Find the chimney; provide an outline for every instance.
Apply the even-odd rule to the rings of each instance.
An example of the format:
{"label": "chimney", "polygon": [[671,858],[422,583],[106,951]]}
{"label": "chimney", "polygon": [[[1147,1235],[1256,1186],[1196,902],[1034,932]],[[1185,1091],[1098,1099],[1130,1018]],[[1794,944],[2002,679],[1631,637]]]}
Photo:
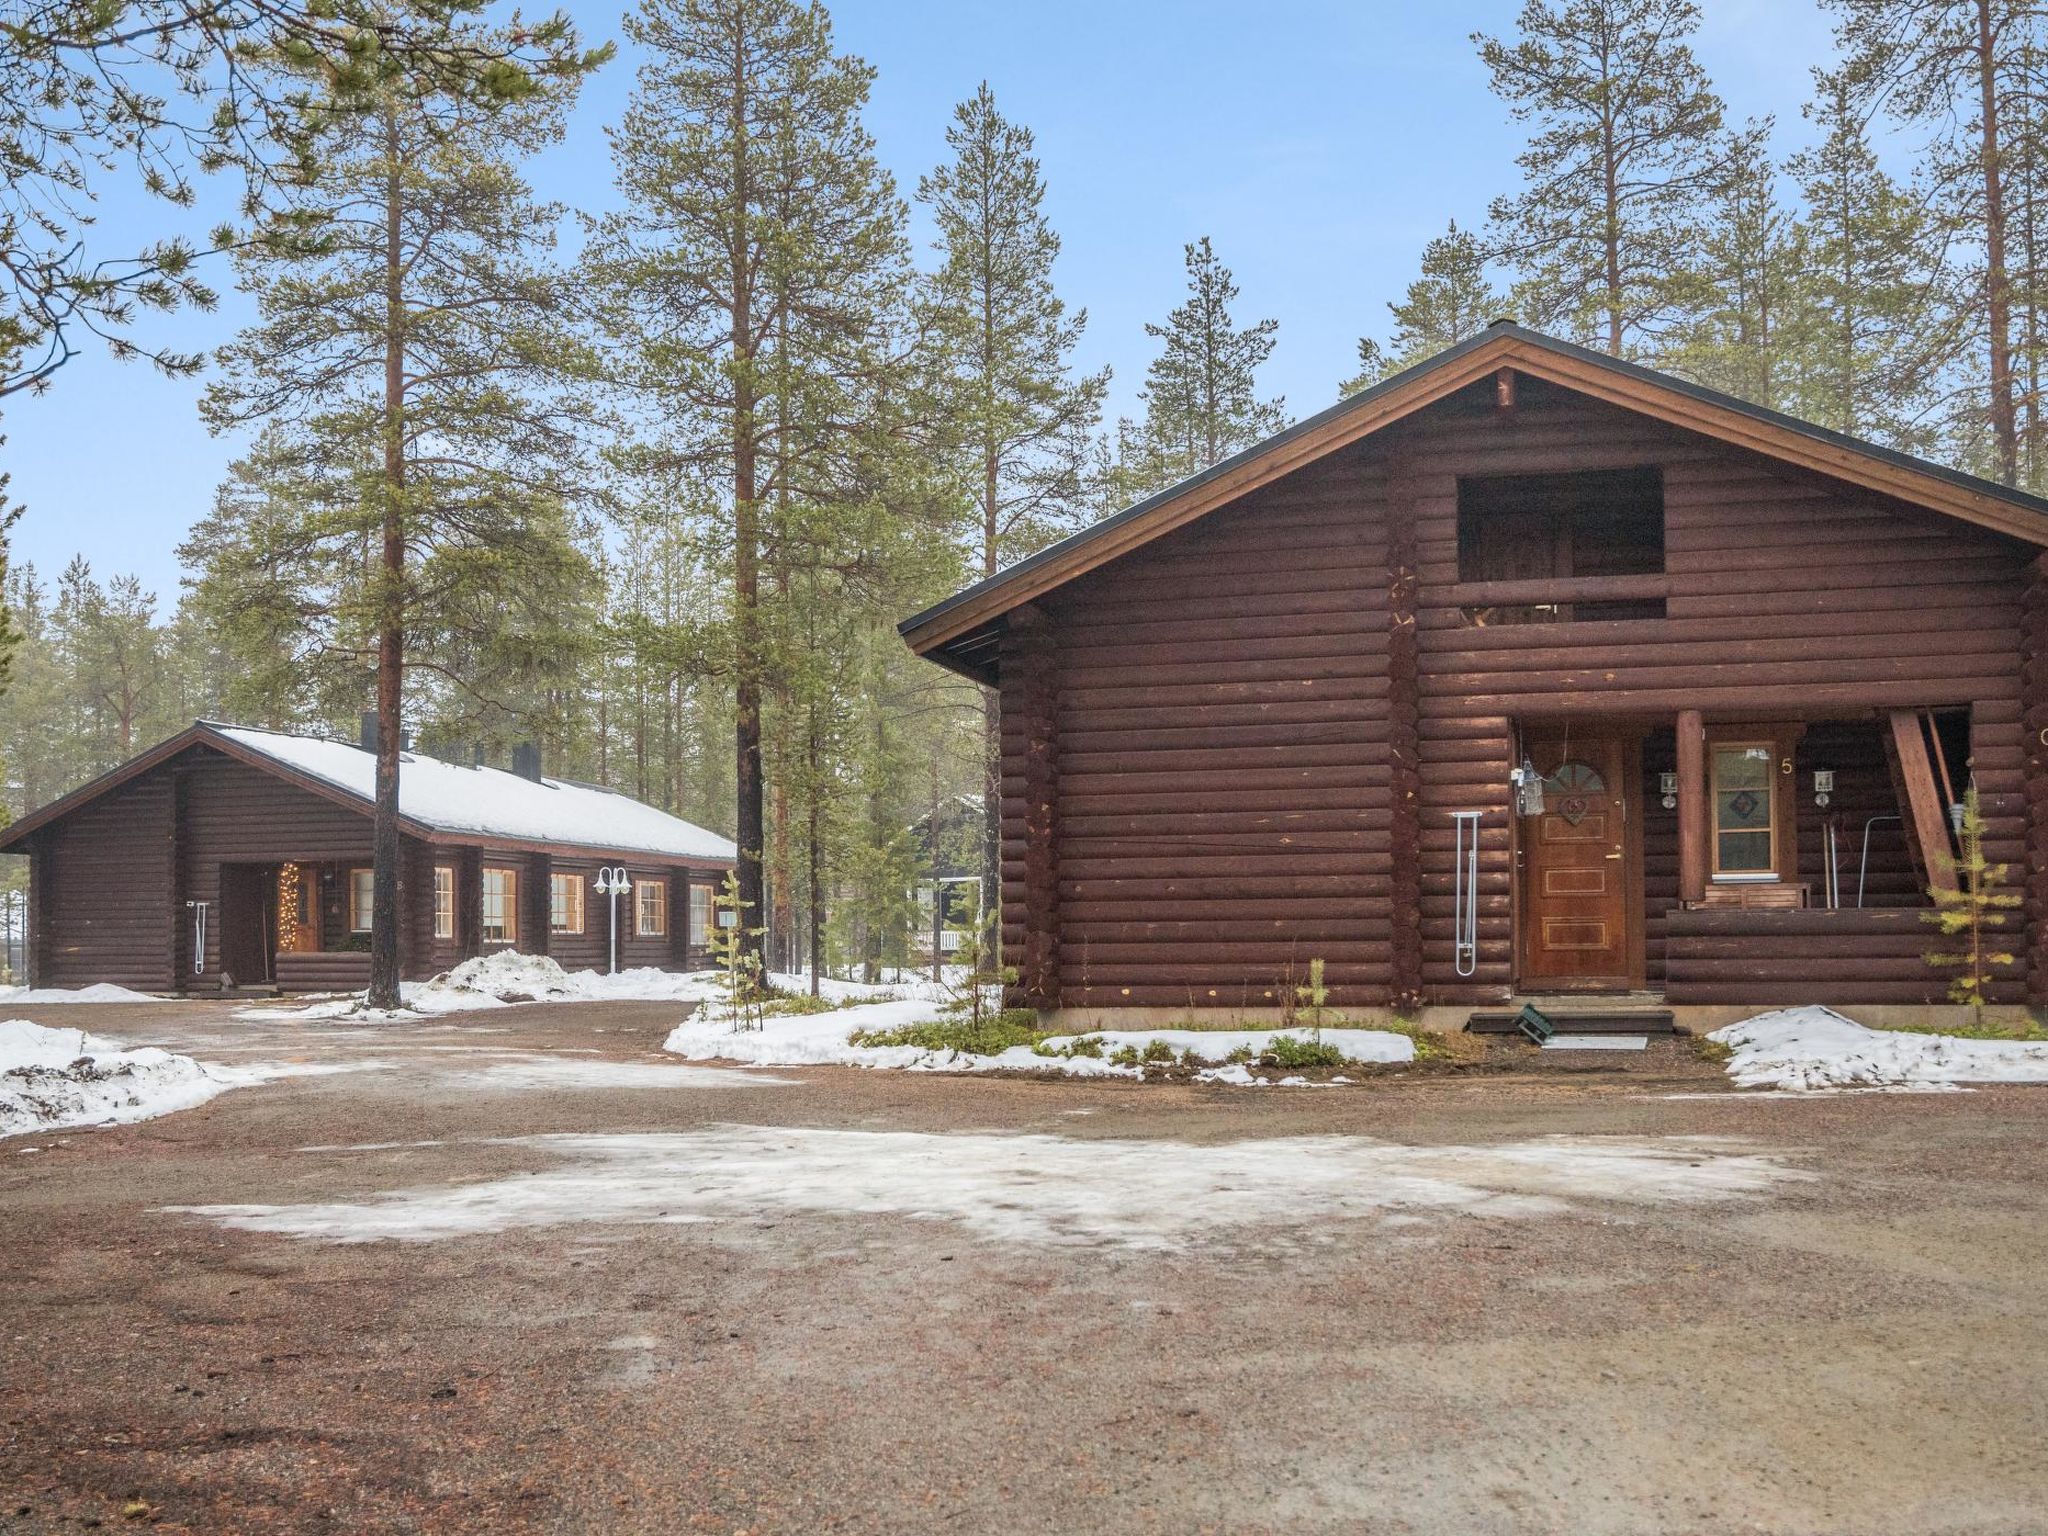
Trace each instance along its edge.
{"label": "chimney", "polygon": [[480,739],[472,743],[471,754],[471,767],[480,769],[486,766],[486,752],[485,745]]}
{"label": "chimney", "polygon": [[512,756],[512,772],[537,783],[542,781],[542,769],[541,752],[537,743],[524,742],[514,745]]}
{"label": "chimney", "polygon": [[378,720],[376,711],[363,711],[359,717],[359,743],[362,749],[373,754],[378,750],[379,739]]}

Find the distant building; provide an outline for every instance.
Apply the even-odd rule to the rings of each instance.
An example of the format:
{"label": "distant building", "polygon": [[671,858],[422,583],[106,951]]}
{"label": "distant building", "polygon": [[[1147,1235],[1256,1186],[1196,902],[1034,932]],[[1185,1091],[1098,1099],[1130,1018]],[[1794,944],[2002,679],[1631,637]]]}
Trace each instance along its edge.
{"label": "distant building", "polygon": [[[365,744],[202,721],[0,831],[0,852],[27,853],[30,869],[28,973],[38,987],[112,982],[149,991],[213,992],[228,986],[310,991],[361,987],[368,982],[375,753]],[[682,969],[707,965],[713,893],[736,861],[731,841],[608,789],[542,776],[537,748],[517,753],[518,771],[450,763],[407,751],[401,762],[400,966],[407,979],[425,978],[469,957],[502,949],[551,955],[570,968],[605,967],[611,947],[612,902],[595,888],[602,869],[624,867],[632,889],[617,905],[619,965]]]}

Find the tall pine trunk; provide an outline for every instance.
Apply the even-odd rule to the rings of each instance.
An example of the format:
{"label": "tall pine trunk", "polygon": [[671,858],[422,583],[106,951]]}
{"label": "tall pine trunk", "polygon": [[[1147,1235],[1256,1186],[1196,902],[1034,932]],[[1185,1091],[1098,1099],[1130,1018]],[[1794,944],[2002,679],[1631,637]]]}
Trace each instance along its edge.
{"label": "tall pine trunk", "polygon": [[[984,913],[995,911],[1000,898],[1001,820],[1002,804],[1000,695],[994,687],[981,688],[983,721],[983,821],[979,868],[981,879],[981,906]],[[983,576],[992,576],[999,567],[999,505],[998,456],[992,437],[985,445],[984,458]],[[936,840],[940,826],[934,806],[933,836]]]}
{"label": "tall pine trunk", "polygon": [[1989,368],[1989,411],[1997,460],[1998,479],[2009,486],[2017,483],[2018,451],[2011,350],[2011,298],[2006,248],[2006,210],[2000,147],[2000,101],[1990,0],[1977,0],[1977,65],[1980,93],[1980,155],[1984,202]]}
{"label": "tall pine trunk", "polygon": [[392,1009],[399,1006],[400,957],[399,952],[399,788],[403,649],[404,499],[406,478],[404,419],[405,356],[401,185],[397,126],[394,120],[386,125],[384,348],[384,447],[381,556],[378,576],[376,692],[377,741],[373,825],[373,896],[370,981],[366,1003],[373,1008]]}
{"label": "tall pine trunk", "polygon": [[741,962],[765,977],[762,931],[766,917],[764,882],[764,795],[762,753],[762,666],[759,609],[760,520],[757,471],[758,437],[754,368],[753,257],[747,226],[753,201],[748,114],[751,95],[744,48],[735,50],[728,104],[735,226],[730,232],[731,347],[736,365],[731,437],[734,466],[734,594],[737,895],[740,905],[736,935]]}

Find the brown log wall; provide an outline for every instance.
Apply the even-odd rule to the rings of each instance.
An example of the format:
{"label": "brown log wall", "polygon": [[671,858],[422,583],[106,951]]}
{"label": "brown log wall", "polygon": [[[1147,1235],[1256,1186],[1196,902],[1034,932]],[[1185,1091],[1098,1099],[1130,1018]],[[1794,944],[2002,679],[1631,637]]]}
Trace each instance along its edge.
{"label": "brown log wall", "polygon": [[[1070,1006],[1274,1007],[1320,956],[1336,1001],[1382,1003],[1389,991],[1392,920],[1386,828],[1393,792],[1388,753],[1389,587],[1381,473],[1342,458],[1327,462],[1069,588],[1047,610],[1043,636],[1009,635],[1004,649],[1004,913],[1008,962],[1039,981],[1038,996]],[[1034,817],[1053,828],[1049,849],[1029,834]]]}
{"label": "brown log wall", "polygon": [[[1698,909],[1671,913],[1666,998],[1673,1005],[1748,1004],[1942,1004],[1952,972],[1936,971],[1923,956],[1947,944],[1917,909],[1770,912]],[[2017,976],[1999,981],[1992,990],[1992,1001],[2019,1001],[2025,986]]]}
{"label": "brown log wall", "polygon": [[[2031,554],[2018,543],[1524,380],[1514,412],[1494,413],[1488,395],[1454,399],[1087,575],[1042,601],[1050,635],[1004,646],[1004,939],[1008,964],[1028,964],[1027,942],[1057,944],[1057,998],[1065,1005],[1243,1006],[1276,1002],[1312,956],[1324,957],[1339,1004],[1387,1002],[1417,965],[1426,1001],[1479,1004],[1504,997],[1513,982],[1514,824],[1507,780],[1518,722],[1627,718],[1646,726],[1642,795],[1647,979],[1656,986],[1676,958],[1668,936],[1677,887],[1675,821],[1654,796],[1677,710],[1698,707],[1708,718],[1863,719],[1889,709],[1968,705],[1991,858],[2016,863],[2048,853],[2048,799],[2028,811],[2024,762],[2048,721],[2047,683],[2029,705],[2041,723],[2023,729],[2019,625]],[[1653,466],[1665,472],[1665,619],[1472,627],[1457,591],[1458,476]],[[1482,811],[1480,971],[1464,980],[1452,973],[1452,811]],[[1801,803],[1810,809],[1808,770],[1835,754],[1843,826],[1889,795],[1879,764],[1846,757],[1818,725],[1816,747],[1801,750]],[[1899,840],[1873,839],[1873,902],[1919,901]],[[1701,965],[1765,1001],[1774,982],[1693,948],[1684,984],[1698,989]],[[1051,729],[1057,772],[1037,771],[1043,838],[1032,836],[1027,745]],[[1801,875],[1820,889],[1818,816],[1801,816]],[[1055,872],[1049,896],[1032,890],[1032,869]],[[1416,853],[1404,854],[1411,805]]]}
{"label": "brown log wall", "polygon": [[172,988],[186,914],[172,911],[174,856],[173,786],[168,776],[154,775],[117,789],[38,833],[31,876],[35,889],[33,980],[37,986],[72,987],[108,982],[145,991],[166,991]]}

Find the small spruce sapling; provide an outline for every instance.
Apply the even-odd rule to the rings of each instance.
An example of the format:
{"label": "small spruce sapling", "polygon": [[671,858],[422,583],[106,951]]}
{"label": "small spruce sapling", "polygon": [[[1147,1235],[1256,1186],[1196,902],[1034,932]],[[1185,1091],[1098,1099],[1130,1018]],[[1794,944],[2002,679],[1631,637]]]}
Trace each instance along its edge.
{"label": "small spruce sapling", "polygon": [[2010,873],[2008,864],[1990,865],[1983,853],[1983,826],[1977,789],[1973,786],[1966,791],[1959,831],[1961,858],[1956,862],[1957,888],[1952,891],[1937,887],[1929,890],[1936,909],[1923,914],[1923,920],[1936,926],[1943,937],[1962,940],[1958,949],[1929,951],[1923,957],[1930,966],[1956,971],[1947,991],[1951,1001],[1971,1007],[1973,1018],[1980,1024],[1988,990],[2000,968],[2011,968],[2016,962],[2014,953],[1993,948],[1993,930],[2005,928],[2007,911],[2021,906],[2021,897],[2001,889]]}
{"label": "small spruce sapling", "polygon": [[966,1013],[978,1033],[991,999],[1016,980],[1016,972],[1000,965],[1000,947],[995,935],[996,913],[991,910],[973,921],[962,921],[953,928],[962,937],[954,955],[954,965],[943,975],[952,1010]]}
{"label": "small spruce sapling", "polygon": [[713,902],[717,914],[734,913],[734,922],[715,921],[709,942],[711,951],[720,973],[728,1010],[735,1031],[762,1029],[765,1019],[765,1000],[758,946],[748,941],[759,937],[762,929],[748,929],[744,914],[752,910],[753,904],[742,899],[736,874],[729,870]]}
{"label": "small spruce sapling", "polygon": [[1294,989],[1301,1006],[1301,1013],[1306,1017],[1312,1042],[1321,1045],[1321,1033],[1328,1001],[1328,990],[1324,981],[1324,959],[1312,958],[1309,962],[1307,983]]}

